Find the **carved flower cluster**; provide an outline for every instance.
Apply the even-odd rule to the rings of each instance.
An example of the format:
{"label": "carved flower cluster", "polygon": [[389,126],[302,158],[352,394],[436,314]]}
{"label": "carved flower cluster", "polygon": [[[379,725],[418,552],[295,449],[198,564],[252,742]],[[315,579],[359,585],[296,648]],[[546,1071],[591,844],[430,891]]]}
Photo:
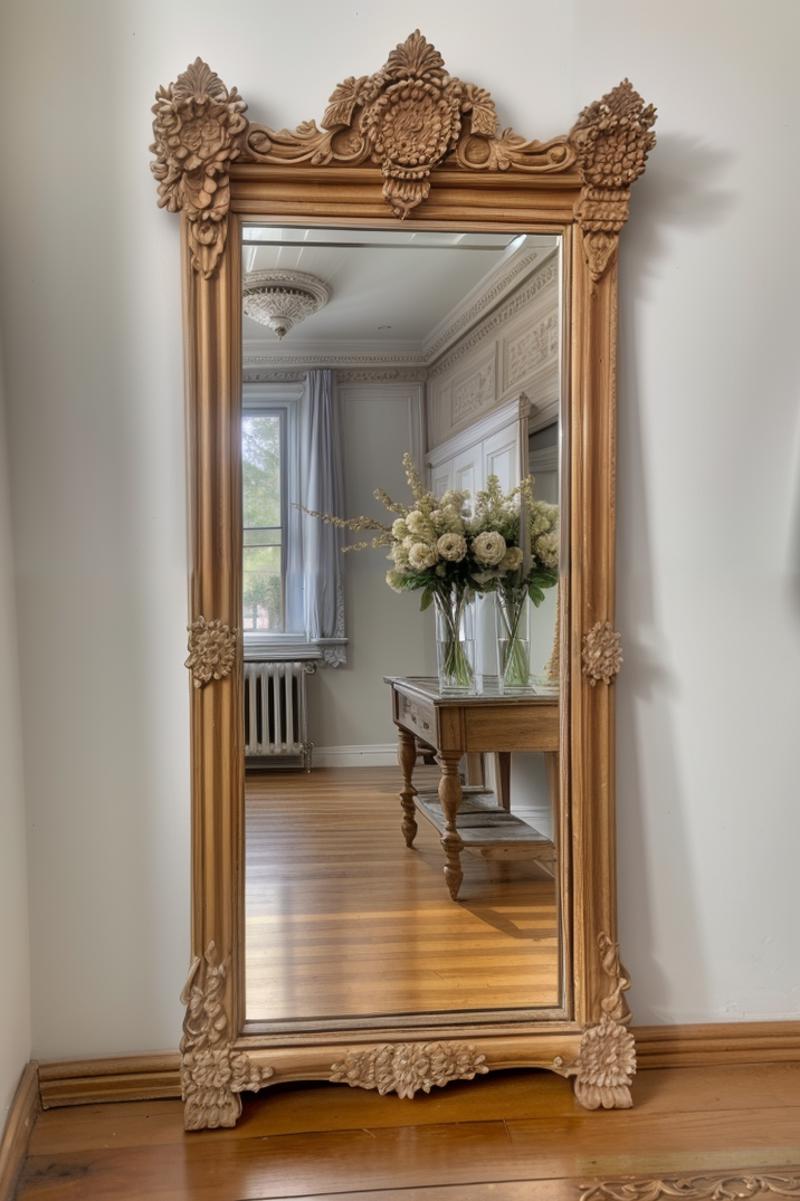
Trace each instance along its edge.
{"label": "carved flower cluster", "polygon": [[412,1098],[417,1091],[429,1093],[433,1087],[441,1087],[456,1079],[468,1080],[488,1071],[484,1055],[477,1053],[474,1047],[458,1043],[403,1043],[384,1045],[367,1051],[348,1053],[343,1062],[332,1065],[331,1081],[369,1089],[376,1089],[382,1096],[394,1091],[402,1098]]}
{"label": "carved flower cluster", "polygon": [[171,86],[159,88],[153,108],[155,141],[150,150],[158,156],[150,167],[159,183],[159,204],[171,211],[207,212],[210,220],[220,220],[227,210],[220,212],[217,198],[218,178],[239,154],[239,142],[248,122],[243,115],[247,106],[234,87],[231,91],[199,57]]}
{"label": "carved flower cluster", "polygon": [[609,685],[623,664],[620,633],[614,631],[610,622],[598,623],[585,635],[582,656],[583,671],[592,687],[601,681]]}
{"label": "carved flower cluster", "polygon": [[194,687],[199,688],[213,680],[217,680],[227,677],[232,670],[236,648],[237,630],[231,628],[218,619],[208,620],[202,615],[188,627],[189,637],[188,643],[189,655],[184,664],[191,671]]}
{"label": "carved flower cluster", "polygon": [[656,111],[653,105],[647,105],[626,79],[600,100],[592,103],[582,111],[571,134],[584,180],[590,186],[606,189],[627,188],[644,172],[647,157],[656,140],[652,128],[656,118]]}

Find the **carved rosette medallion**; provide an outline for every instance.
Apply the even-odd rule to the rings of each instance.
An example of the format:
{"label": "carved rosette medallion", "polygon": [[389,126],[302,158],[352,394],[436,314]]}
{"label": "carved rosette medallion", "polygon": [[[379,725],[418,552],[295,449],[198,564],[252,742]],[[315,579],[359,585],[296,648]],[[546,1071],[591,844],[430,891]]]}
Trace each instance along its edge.
{"label": "carved rosette medallion", "polygon": [[787,1174],[764,1173],[742,1174],[738,1172],[721,1173],[699,1176],[665,1176],[660,1178],[630,1177],[607,1181],[597,1181],[581,1184],[579,1201],[661,1201],[668,1198],[682,1198],[686,1201],[743,1201],[770,1196],[800,1198],[800,1170]]}
{"label": "carved rosette medallion", "polygon": [[623,663],[621,635],[614,630],[610,622],[597,622],[583,638],[582,661],[583,674],[593,688],[600,680],[609,686],[618,673]]}
{"label": "carved rosette medallion", "polygon": [[644,172],[648,154],[655,144],[656,138],[652,130],[656,117],[655,106],[646,104],[627,79],[609,93],[583,110],[569,136],[584,183],[583,193],[576,209],[576,217],[583,233],[584,251],[592,278],[597,281],[603,276],[616,251],[619,235],[628,217],[631,184]]}
{"label": "carved rosette medallion", "polygon": [[469,1080],[488,1071],[484,1055],[477,1052],[474,1047],[465,1044],[445,1042],[428,1043],[405,1043],[387,1044],[364,1051],[349,1051],[341,1062],[332,1065],[330,1081],[348,1084],[352,1087],[377,1090],[381,1096],[395,1091],[400,1098],[411,1098],[419,1091],[429,1093],[433,1087],[442,1087],[454,1080]]}
{"label": "carved rosette medallion", "polygon": [[194,688],[200,688],[214,680],[220,680],[230,675],[234,664],[238,634],[238,630],[230,627],[218,619],[208,620],[201,615],[188,628],[189,637],[188,644],[189,655],[184,664],[191,671]]}
{"label": "carved rosette medallion", "polygon": [[189,241],[193,266],[207,280],[213,275],[225,246],[230,196],[228,172],[231,162],[239,156],[243,136],[248,124],[244,115],[246,104],[234,88],[229,90],[203,60],[197,58],[173,84],[159,89],[153,111],[154,142],[150,148],[156,157],[150,168],[158,181],[158,204],[172,212],[182,212],[187,219]]}
{"label": "carved rosette medallion", "polygon": [[234,1051],[230,1041],[224,999],[228,962],[220,962],[216,947],[212,940],[203,957],[194,958],[181,998],[186,1009],[180,1046],[182,1094],[184,1102],[184,1123],[187,1130],[209,1129],[234,1126],[242,1110],[240,1094],[245,1091],[258,1091],[274,1075],[273,1068],[255,1065],[246,1053]]}
{"label": "carved rosette medallion", "polygon": [[630,987],[630,978],[620,963],[618,945],[602,932],[597,939],[602,969],[612,985],[610,991],[601,1003],[602,1017],[598,1024],[584,1030],[578,1057],[566,1068],[560,1058],[554,1062],[554,1068],[565,1076],[574,1077],[575,1097],[587,1109],[631,1108],[630,1083],[637,1069],[634,1037],[626,1027],[631,1016],[624,994]]}

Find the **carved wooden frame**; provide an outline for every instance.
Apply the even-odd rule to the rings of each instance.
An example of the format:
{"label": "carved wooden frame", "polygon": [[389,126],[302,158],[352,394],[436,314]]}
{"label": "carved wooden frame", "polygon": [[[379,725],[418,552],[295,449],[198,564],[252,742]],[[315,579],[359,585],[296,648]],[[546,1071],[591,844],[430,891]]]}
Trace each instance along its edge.
{"label": "carved wooden frame", "polygon": [[[644,170],[656,114],[626,81],[583,110],[569,134],[541,143],[499,128],[489,92],[447,75],[441,55],[417,31],[397,47],[375,75],[349,78],[335,89],[322,122],[278,132],[246,120],[244,100],[198,59],[174,83],[156,93],[152,170],[159,183],[159,204],[181,214],[192,543],[190,667],[192,671],[192,966],[183,999],[187,1007],[181,1051],[187,1129],[234,1125],[241,1110],[240,1093],[280,1081],[321,1078],[405,1096],[504,1067],[535,1065],[574,1078],[577,1099],[588,1108],[629,1106],[635,1055],[624,992],[629,986],[616,946],[613,678],[621,663],[619,636],[613,632],[617,243],[628,213],[630,186]],[[254,217],[324,225],[385,226],[406,218],[428,227],[561,233],[570,328],[567,353],[571,555],[561,658],[570,761],[568,922],[572,926],[565,1009],[520,1022],[501,1016],[416,1026],[385,1019],[308,1033],[249,1033],[243,1022],[243,746],[240,635],[240,470],[238,434],[241,382],[241,269],[238,249],[241,220]]]}

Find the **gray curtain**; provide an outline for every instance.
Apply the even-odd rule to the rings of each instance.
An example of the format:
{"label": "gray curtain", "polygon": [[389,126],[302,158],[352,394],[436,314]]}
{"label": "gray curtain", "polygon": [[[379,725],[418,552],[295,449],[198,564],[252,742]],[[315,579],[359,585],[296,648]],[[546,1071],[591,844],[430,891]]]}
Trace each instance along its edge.
{"label": "gray curtain", "polygon": [[[334,667],[346,664],[344,593],[344,564],[343,559],[344,531],[306,515],[303,529],[304,626],[307,639],[320,642],[325,662]],[[316,511],[344,515],[343,461],[340,427],[332,370],[309,370],[306,379],[306,393],[304,407],[303,467],[302,471],[305,493],[303,500],[305,507]]]}

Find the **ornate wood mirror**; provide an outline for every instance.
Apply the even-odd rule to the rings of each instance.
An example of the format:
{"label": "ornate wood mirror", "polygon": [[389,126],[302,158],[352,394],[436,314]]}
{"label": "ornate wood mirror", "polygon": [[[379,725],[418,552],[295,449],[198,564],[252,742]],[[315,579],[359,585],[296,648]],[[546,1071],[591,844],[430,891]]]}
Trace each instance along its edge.
{"label": "ornate wood mirror", "polygon": [[181,1052],[187,1129],[234,1125],[243,1093],[286,1081],[323,1079],[405,1096],[504,1068],[530,1065],[573,1078],[578,1101],[589,1108],[630,1106],[635,1053],[616,938],[613,683],[622,660],[614,620],[614,445],[617,248],[633,184],[654,144],[655,113],[626,81],[582,111],[570,134],[539,143],[500,128],[489,91],[447,75],[441,55],[417,31],[393,51],[379,72],[337,85],[322,121],[279,132],[247,121],[245,102],[199,59],[156,97],[153,169],[162,206],[181,214],[191,491],[191,590],[193,949]]}

